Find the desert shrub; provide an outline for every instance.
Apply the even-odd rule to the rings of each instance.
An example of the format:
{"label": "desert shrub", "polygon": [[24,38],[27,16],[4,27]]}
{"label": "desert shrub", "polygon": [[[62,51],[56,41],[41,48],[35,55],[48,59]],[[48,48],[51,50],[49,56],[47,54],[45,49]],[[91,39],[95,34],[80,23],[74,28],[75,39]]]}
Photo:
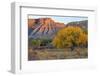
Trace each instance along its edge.
{"label": "desert shrub", "polygon": [[40,46],[40,45],[42,41],[37,39],[33,39],[31,42],[32,46]]}
{"label": "desert shrub", "polygon": [[50,39],[45,38],[40,40],[42,41],[41,44],[42,45],[46,46],[46,45],[51,43],[53,41]]}
{"label": "desert shrub", "polygon": [[46,39],[42,38],[44,39],[31,39],[29,42],[30,45],[33,46],[46,46],[52,42],[52,40],[50,39]]}

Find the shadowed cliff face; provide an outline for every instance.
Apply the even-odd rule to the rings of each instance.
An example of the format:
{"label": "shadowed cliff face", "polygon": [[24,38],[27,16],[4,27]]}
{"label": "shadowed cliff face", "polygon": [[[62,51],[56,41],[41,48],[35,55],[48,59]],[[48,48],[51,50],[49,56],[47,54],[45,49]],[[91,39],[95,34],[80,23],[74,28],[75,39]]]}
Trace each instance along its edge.
{"label": "shadowed cliff face", "polygon": [[56,33],[59,29],[61,29],[65,27],[65,24],[63,23],[56,22],[50,18],[41,18],[37,19],[28,19],[28,32],[29,38],[35,38],[33,39],[40,38],[53,38]]}

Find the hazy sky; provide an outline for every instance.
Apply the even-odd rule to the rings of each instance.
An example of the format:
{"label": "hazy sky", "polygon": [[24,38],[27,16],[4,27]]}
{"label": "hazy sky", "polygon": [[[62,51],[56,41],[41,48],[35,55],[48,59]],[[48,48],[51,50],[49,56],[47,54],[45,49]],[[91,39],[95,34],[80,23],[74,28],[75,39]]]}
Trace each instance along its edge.
{"label": "hazy sky", "polygon": [[80,17],[68,16],[64,17],[58,16],[37,16],[31,15],[27,18],[32,19],[45,18],[51,18],[56,22],[60,22],[66,24],[70,22],[77,21],[88,20],[88,17]]}

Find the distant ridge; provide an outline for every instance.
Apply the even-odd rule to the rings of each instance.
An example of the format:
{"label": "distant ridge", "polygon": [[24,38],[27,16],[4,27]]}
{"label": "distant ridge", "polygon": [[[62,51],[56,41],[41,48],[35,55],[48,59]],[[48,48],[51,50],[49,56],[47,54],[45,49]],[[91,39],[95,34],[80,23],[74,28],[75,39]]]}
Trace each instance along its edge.
{"label": "distant ridge", "polygon": [[81,21],[70,22],[65,26],[78,26],[85,29],[88,29],[88,20],[85,20]]}

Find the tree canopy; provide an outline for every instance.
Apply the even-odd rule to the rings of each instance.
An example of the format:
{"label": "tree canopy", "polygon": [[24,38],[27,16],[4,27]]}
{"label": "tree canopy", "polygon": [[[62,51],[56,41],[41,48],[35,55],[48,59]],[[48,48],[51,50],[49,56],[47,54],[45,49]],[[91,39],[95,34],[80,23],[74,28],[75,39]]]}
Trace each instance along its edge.
{"label": "tree canopy", "polygon": [[67,27],[62,29],[58,31],[52,42],[53,46],[55,46],[57,48],[61,48],[74,47],[83,46],[81,47],[86,46],[87,46],[88,37],[86,36],[88,36],[86,32],[87,31],[77,26],[69,26]]}

